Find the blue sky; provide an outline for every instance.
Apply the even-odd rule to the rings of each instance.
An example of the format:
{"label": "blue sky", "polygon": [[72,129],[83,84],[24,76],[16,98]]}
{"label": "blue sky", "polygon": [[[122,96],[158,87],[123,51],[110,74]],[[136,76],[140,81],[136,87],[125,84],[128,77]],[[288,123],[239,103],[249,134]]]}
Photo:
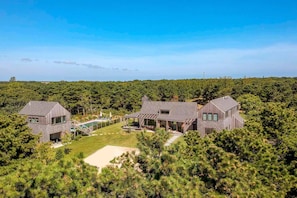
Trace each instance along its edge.
{"label": "blue sky", "polygon": [[81,1],[73,0],[69,1],[39,0],[0,0],[0,81],[7,81],[11,76],[15,76],[17,80],[55,81],[63,80],[72,81],[80,80],[101,81],[121,81],[139,79],[169,79],[234,77],[232,78],[251,77],[287,76],[297,77],[297,0],[282,0],[266,1],[262,0],[236,1],[200,1],[164,0],[136,1],[89,0]]}

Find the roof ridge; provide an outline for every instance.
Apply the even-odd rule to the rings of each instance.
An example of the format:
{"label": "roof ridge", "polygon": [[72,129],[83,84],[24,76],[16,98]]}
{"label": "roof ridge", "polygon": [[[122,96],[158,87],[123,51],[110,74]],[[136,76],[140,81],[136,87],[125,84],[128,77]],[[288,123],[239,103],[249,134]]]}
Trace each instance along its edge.
{"label": "roof ridge", "polygon": [[[30,101],[21,109],[20,113],[27,115],[35,115],[44,116],[48,115],[49,112],[58,105],[60,105],[60,103],[59,102],[51,101],[32,101],[34,100]],[[61,106],[63,107],[62,104]]]}
{"label": "roof ridge", "polygon": [[211,100],[210,103],[214,105],[216,107],[223,112],[226,112],[212,101],[214,100]]}

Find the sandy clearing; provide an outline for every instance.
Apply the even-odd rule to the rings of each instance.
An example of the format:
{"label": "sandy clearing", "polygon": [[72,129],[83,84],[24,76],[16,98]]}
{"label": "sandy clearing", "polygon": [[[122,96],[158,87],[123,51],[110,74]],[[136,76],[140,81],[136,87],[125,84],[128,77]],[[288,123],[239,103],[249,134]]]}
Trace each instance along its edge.
{"label": "sandy clearing", "polygon": [[116,146],[112,146],[108,145],[98,150],[97,151],[86,158],[83,160],[87,163],[94,166],[98,167],[99,173],[103,167],[105,167],[110,164],[110,161],[117,157],[121,156],[123,153],[135,151],[136,151],[137,154],[140,151],[136,148],[122,147]]}

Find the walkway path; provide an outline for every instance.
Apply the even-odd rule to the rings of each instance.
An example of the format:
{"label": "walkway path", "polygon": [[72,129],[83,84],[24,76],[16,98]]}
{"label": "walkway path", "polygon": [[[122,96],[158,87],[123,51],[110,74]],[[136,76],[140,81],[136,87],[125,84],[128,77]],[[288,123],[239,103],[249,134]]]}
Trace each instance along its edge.
{"label": "walkway path", "polygon": [[173,136],[167,140],[167,143],[166,141],[165,146],[168,146],[172,143],[178,138],[183,135],[183,133],[177,132],[173,132]]}
{"label": "walkway path", "polygon": [[52,148],[58,148],[64,146],[62,143],[63,142],[57,142],[52,144]]}

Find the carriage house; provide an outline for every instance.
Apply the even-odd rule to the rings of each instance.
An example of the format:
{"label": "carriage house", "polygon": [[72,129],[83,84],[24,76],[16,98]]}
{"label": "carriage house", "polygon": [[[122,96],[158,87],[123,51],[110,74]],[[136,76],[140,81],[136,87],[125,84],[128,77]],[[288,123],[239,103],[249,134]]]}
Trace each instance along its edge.
{"label": "carriage house", "polygon": [[69,112],[62,106],[57,102],[35,101],[31,101],[18,113],[25,116],[26,115],[28,124],[34,134],[41,134],[40,141],[43,142],[53,141],[57,141],[61,140],[63,133],[70,132],[71,124],[71,116]]}
{"label": "carriage house", "polygon": [[231,130],[232,129],[238,128],[242,128],[244,124],[244,119],[240,116],[239,111],[240,106],[239,105],[234,99],[229,96],[226,96],[212,100],[204,106],[198,111],[198,130],[200,134],[202,137],[214,131],[221,131],[225,129]]}

